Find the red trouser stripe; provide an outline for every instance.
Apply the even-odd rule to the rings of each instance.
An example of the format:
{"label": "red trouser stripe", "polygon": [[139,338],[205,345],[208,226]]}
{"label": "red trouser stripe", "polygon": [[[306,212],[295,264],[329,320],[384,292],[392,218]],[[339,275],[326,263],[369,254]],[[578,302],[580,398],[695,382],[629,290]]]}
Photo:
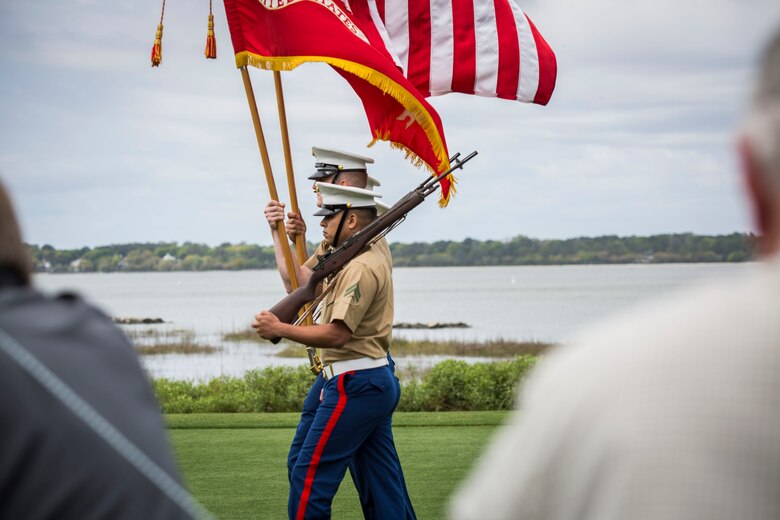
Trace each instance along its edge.
{"label": "red trouser stripe", "polygon": [[305,516],[305,512],[311,492],[312,487],[318,465],[326,444],[340,417],[345,407],[347,400],[347,395],[344,389],[344,376],[355,372],[348,372],[339,376],[337,386],[339,394],[339,399],[335,408],[317,444],[310,463],[305,480],[304,487],[300,500],[296,516],[296,520],[303,520]]}

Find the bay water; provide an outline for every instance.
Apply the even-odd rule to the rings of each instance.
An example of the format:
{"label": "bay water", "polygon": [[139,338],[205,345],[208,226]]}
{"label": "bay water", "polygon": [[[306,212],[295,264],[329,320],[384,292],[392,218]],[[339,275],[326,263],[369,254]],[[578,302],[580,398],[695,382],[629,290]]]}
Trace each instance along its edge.
{"label": "bay water", "polygon": [[[464,322],[470,328],[395,330],[394,336],[415,339],[483,341],[493,339],[565,342],[584,326],[621,309],[700,282],[709,278],[737,274],[749,264],[631,264],[625,265],[399,268],[394,270],[396,322]],[[203,381],[220,375],[241,376],[246,370],[274,365],[295,365],[305,363],[303,359],[277,357],[280,347],[267,343],[224,341],[223,334],[247,330],[255,313],[270,307],[285,295],[278,274],[271,270],[246,271],[37,274],[33,282],[44,292],[76,291],[114,317],[162,318],[163,325],[127,325],[125,330],[190,331],[199,342],[217,347],[217,351],[210,354],[168,354],[142,357],[150,376]],[[430,366],[442,357],[397,358],[399,365]]]}

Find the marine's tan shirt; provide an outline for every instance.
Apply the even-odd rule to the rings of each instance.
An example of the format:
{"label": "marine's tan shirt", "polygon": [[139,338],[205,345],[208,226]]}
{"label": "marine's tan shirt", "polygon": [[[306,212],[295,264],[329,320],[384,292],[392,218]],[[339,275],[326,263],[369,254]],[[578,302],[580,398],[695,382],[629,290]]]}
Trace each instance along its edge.
{"label": "marine's tan shirt", "polygon": [[[323,255],[330,249],[325,244],[324,239],[317,247],[314,253],[304,262],[303,266],[312,269],[319,261],[318,257]],[[392,258],[389,246],[384,236],[370,247],[375,248],[388,258],[392,270]]]}
{"label": "marine's tan shirt", "polygon": [[350,261],[336,276],[334,280],[325,283],[326,289],[329,284],[334,284],[332,289],[325,298],[321,318],[323,324],[338,320],[342,320],[352,332],[352,336],[344,346],[338,349],[322,349],[322,359],[324,363],[367,357],[378,359],[385,356],[391,344],[394,312],[394,301],[392,275],[392,264],[388,244],[383,238],[373,246]]}

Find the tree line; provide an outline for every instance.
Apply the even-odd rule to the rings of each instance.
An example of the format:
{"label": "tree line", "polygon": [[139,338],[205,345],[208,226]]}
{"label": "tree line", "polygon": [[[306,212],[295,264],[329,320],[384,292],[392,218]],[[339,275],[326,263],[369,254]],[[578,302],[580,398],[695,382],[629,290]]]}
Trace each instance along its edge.
{"label": "tree line", "polygon": [[[741,233],[713,236],[696,235],[687,233],[632,237],[605,236],[552,240],[533,239],[522,235],[503,241],[466,239],[460,242],[452,241],[397,243],[390,244],[395,267],[538,265],[640,263],[741,262],[753,259],[754,235]],[[28,245],[36,272],[188,271],[270,269],[277,267],[273,246],[223,243],[215,248],[204,244],[186,243],[134,243],[75,249],[56,249],[50,245]],[[309,251],[314,251],[314,244],[309,244]]]}

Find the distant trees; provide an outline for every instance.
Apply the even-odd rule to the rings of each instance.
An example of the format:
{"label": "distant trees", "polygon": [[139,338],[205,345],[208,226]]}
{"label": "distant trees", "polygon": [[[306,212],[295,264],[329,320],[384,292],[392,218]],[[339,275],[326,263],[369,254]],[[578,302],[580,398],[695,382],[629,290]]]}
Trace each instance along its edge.
{"label": "distant trees", "polygon": [[[752,259],[753,235],[734,233],[729,235],[705,236],[690,234],[674,234],[643,237],[620,237],[616,236],[584,237],[561,240],[541,240],[520,236],[504,241],[491,240],[481,241],[468,238],[461,242],[441,241],[430,243],[391,244],[395,267],[584,264],[702,262],[740,262]],[[37,271],[66,272],[165,271],[175,270],[186,271],[268,269],[276,267],[273,247],[241,243],[237,244],[223,243],[216,247],[186,242],[180,245],[176,243],[133,243],[67,250],[57,250],[50,245],[29,245],[29,249]],[[314,251],[314,244],[309,244],[309,250]]]}
{"label": "distant trees", "polygon": [[741,262],[753,258],[752,244],[754,237],[748,234],[734,233],[729,235],[713,236],[703,236],[691,234],[674,234],[643,237],[620,237],[616,236],[584,237],[561,240],[541,240],[520,236],[507,241],[480,241],[469,239],[459,242],[446,242],[402,244],[391,244],[395,266],[403,267],[433,266],[532,265],[635,263]]}
{"label": "distant trees", "polygon": [[276,268],[274,252],[271,246],[263,247],[255,245],[225,243],[216,247],[186,242],[180,245],[176,243],[142,243],[122,244],[70,250],[57,250],[48,244],[43,246],[29,245],[28,247],[37,271],[64,272],[167,271],[175,270],[180,271],[232,270]]}

